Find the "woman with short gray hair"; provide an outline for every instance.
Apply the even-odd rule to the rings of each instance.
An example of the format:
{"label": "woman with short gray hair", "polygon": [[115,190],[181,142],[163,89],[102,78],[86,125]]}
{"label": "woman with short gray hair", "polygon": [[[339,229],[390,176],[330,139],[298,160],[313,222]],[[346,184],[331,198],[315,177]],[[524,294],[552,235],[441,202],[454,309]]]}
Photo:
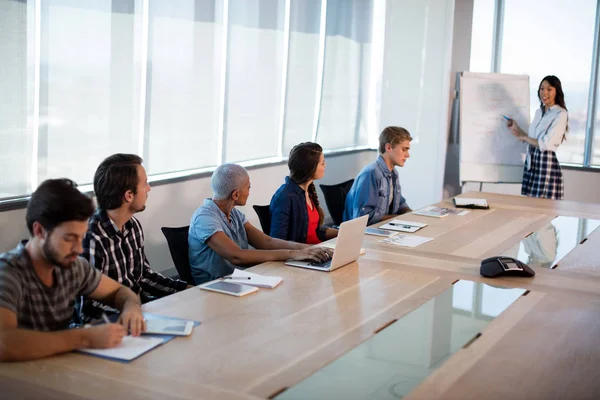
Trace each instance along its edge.
{"label": "woman with short gray hair", "polygon": [[191,219],[188,239],[190,264],[194,280],[197,285],[232,273],[236,267],[241,268],[252,266],[267,261],[300,260],[325,261],[331,258],[333,250],[322,247],[316,247],[269,237],[250,223],[244,214],[234,207],[246,205],[250,192],[250,178],[245,168],[236,164],[223,164],[216,169],[211,178],[211,185],[213,192],[213,198],[205,199],[204,204],[196,210]]}

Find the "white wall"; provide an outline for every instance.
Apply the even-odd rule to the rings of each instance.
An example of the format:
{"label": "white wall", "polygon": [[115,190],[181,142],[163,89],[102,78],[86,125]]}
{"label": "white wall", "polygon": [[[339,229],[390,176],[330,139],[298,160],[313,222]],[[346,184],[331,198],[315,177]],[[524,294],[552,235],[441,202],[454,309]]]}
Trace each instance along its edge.
{"label": "white wall", "polygon": [[458,107],[458,103],[454,104],[455,97],[457,97],[456,86],[456,77],[459,72],[469,70],[471,45],[471,38],[473,11],[473,0],[456,0],[455,5],[454,18],[452,51],[451,76],[451,81],[449,97],[448,119],[449,123],[447,151],[445,157],[445,168],[443,197],[445,198],[453,196],[460,193],[459,172],[459,154],[458,131],[458,121],[453,121],[452,117],[457,118]]}
{"label": "white wall", "polygon": [[408,129],[414,139],[411,144],[411,157],[403,168],[398,169],[404,193],[409,205],[414,209],[441,200],[446,148],[448,97],[450,78],[454,0],[388,0],[386,12],[386,29],[382,85],[382,98],[380,126],[397,125]]}
{"label": "white wall", "polygon": [[[211,197],[210,177],[182,182],[155,186],[149,194],[146,210],[137,215],[144,228],[146,250],[151,266],[158,271],[174,268],[166,242],[160,230],[161,226],[187,226],[193,213],[206,197]],[[252,188],[248,204],[240,209],[247,215],[250,222],[260,229],[258,218],[252,208],[252,204],[267,205],[275,191],[283,182],[289,171],[286,164],[249,170]],[[317,182],[317,189],[319,184],[336,184],[355,177],[362,167],[376,158],[376,151],[365,151],[348,154],[326,157],[327,164],[325,177]],[[20,239],[28,237],[25,221],[25,209],[0,212],[0,253],[14,248]],[[323,209],[328,214],[323,196],[319,193]]]}

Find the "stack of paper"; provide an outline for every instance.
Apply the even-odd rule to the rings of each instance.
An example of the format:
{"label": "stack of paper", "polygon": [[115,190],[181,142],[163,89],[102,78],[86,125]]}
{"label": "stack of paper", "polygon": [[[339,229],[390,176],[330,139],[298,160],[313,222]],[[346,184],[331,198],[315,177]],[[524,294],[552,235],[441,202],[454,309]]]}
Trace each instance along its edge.
{"label": "stack of paper", "polygon": [[423,227],[427,226],[427,224],[418,222],[399,220],[400,219],[395,219],[385,224],[379,227],[379,228],[388,230],[413,233],[417,231]]}
{"label": "stack of paper", "polygon": [[400,234],[393,237],[384,239],[379,242],[400,246],[407,247],[415,247],[433,240],[433,238],[424,237],[415,235],[408,235]]}
{"label": "stack of paper", "polygon": [[249,272],[245,270],[235,269],[233,273],[230,277],[229,282],[233,282],[256,287],[265,288],[274,288],[282,282],[283,278],[275,276],[266,276],[253,273]]}

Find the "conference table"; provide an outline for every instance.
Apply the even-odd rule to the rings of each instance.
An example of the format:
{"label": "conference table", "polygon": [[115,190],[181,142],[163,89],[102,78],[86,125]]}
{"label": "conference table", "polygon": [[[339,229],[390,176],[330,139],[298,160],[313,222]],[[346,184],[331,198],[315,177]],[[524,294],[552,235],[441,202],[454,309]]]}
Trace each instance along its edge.
{"label": "conference table", "polygon": [[[556,398],[597,399],[600,392],[600,302],[600,205],[474,192],[461,196],[487,198],[491,210],[472,210],[464,216],[454,215],[438,219],[406,213],[400,219],[428,223],[416,233],[434,240],[411,249],[383,243],[380,237],[365,236],[363,246],[367,252],[355,262],[329,273],[285,266],[282,262],[265,263],[251,268],[252,272],[283,277],[283,282],[274,289],[267,289],[239,298],[193,288],[144,305],[145,312],[200,321],[191,336],[173,340],[126,364],[75,353],[64,354],[37,361],[0,364],[1,398],[78,398],[251,399],[375,399]],[[527,256],[533,264],[537,248],[554,249],[550,257],[533,266],[537,276],[530,278],[515,277],[485,278],[478,273],[481,259],[496,255]],[[436,206],[453,208],[451,200],[444,200]]]}

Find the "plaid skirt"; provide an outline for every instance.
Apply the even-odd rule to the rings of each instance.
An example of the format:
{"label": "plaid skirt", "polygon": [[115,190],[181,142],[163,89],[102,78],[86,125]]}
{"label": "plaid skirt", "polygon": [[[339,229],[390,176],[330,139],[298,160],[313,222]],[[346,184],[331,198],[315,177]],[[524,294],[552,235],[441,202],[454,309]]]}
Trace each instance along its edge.
{"label": "plaid skirt", "polygon": [[525,164],[522,183],[522,194],[527,196],[534,197],[563,200],[564,195],[564,190],[563,177],[559,162],[554,151],[541,151],[538,147],[528,146],[528,157],[530,162]]}

